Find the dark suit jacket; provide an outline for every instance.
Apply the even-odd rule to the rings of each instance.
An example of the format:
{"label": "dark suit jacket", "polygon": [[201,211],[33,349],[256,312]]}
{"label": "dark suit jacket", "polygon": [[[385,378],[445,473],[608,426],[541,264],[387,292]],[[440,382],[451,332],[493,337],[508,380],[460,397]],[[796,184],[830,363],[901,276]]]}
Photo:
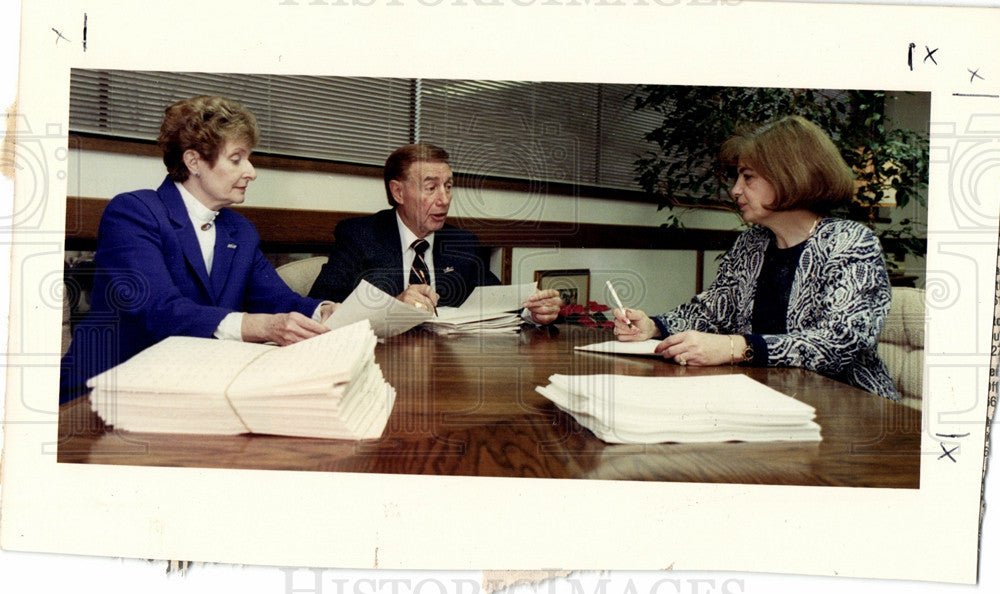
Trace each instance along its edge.
{"label": "dark suit jacket", "polygon": [[93,293],[90,314],[75,328],[71,346],[63,360],[60,393],[61,403],[82,394],[86,380],[171,335],[211,337],[222,319],[231,312],[282,313],[297,311],[310,317],[320,302],[294,293],[280,278],[259,249],[259,234],[249,221],[230,209],[222,208],[215,220],[216,238],[211,277],[208,273],[190,218],[174,182],[167,178],[156,191],[143,190],[117,195],[104,210],[98,232]]}
{"label": "dark suit jacket", "polygon": [[[344,220],[335,229],[335,244],[330,254],[328,263],[324,265],[310,292],[311,297],[342,302],[363,279],[392,296],[398,295],[405,290],[401,242],[394,209],[387,209],[368,216]],[[488,268],[481,253],[483,249],[475,235],[447,224],[434,233],[433,253],[435,284],[442,306],[459,306],[477,285],[499,285],[499,280]]]}

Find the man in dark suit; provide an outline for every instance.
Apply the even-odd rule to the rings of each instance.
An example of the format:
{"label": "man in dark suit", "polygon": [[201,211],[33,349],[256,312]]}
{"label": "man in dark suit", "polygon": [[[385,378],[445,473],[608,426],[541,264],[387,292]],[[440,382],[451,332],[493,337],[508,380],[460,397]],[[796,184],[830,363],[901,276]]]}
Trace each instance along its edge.
{"label": "man in dark suit", "polygon": [[[445,150],[428,144],[414,144],[401,147],[388,156],[384,170],[384,182],[388,203],[393,207],[368,216],[342,221],[334,230],[336,242],[310,293],[311,297],[342,302],[363,279],[403,302],[430,310],[437,305],[459,306],[476,286],[500,284],[498,278],[487,268],[477,236],[445,223],[452,196],[453,176]],[[557,318],[561,301],[556,290],[535,291],[524,304],[531,319],[538,324],[549,324]]]}

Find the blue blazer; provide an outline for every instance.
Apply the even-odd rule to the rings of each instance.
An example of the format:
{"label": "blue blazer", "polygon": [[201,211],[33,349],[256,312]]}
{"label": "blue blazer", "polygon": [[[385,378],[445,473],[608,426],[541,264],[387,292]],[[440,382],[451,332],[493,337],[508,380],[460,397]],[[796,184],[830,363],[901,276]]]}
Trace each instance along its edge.
{"label": "blue blazer", "polygon": [[281,313],[296,311],[310,317],[321,301],[296,295],[280,278],[259,249],[259,235],[247,218],[223,207],[215,220],[216,239],[211,276],[207,271],[190,218],[174,182],[167,178],[156,191],[143,190],[117,195],[104,210],[98,230],[94,284],[90,313],[75,327],[71,345],[61,365],[60,403],[84,394],[86,380],[171,335],[212,337],[221,320],[230,312]]}
{"label": "blue blazer", "polygon": [[[372,215],[344,220],[334,229],[335,241],[328,263],[323,266],[310,292],[310,297],[342,302],[363,279],[392,296],[400,295],[405,288],[404,282],[402,249],[395,211],[387,208]],[[474,234],[448,224],[434,233],[433,252],[435,287],[440,296],[439,306],[460,306],[476,286],[501,284],[499,280],[486,265],[482,247]]]}

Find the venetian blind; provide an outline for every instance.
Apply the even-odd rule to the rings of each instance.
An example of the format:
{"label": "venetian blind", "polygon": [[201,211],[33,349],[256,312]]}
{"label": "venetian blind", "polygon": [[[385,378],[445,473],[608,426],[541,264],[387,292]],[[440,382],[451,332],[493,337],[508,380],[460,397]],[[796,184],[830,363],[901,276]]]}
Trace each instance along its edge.
{"label": "venetian blind", "polygon": [[453,169],[466,175],[516,179],[533,184],[551,182],[629,190],[638,190],[632,169],[634,159],[648,148],[641,135],[659,125],[654,113],[634,112],[627,97],[633,86],[582,83],[367,78],[272,75],[124,71],[74,69],[71,74],[70,123],[71,131],[134,139],[156,139],[165,106],[178,100],[200,94],[220,94],[238,99],[254,112],[260,122],[262,134],[258,152],[366,165],[381,165],[394,148],[415,140],[437,143],[451,153]]}
{"label": "venetian blind", "polygon": [[408,142],[410,135],[412,82],[406,79],[395,79],[196,73],[74,70],[71,75],[70,130],[136,139],[156,139],[165,107],[179,100],[201,94],[216,94],[235,98],[248,107],[258,119],[262,131],[258,152],[381,166],[392,149]]}

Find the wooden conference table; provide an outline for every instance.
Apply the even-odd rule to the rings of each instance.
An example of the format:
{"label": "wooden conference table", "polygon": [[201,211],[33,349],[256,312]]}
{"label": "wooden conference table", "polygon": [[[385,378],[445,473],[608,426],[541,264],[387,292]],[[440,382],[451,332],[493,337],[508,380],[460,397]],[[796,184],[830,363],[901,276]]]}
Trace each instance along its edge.
{"label": "wooden conference table", "polygon": [[[438,336],[416,329],[377,346],[375,354],[386,378],[398,390],[395,406],[382,439],[360,442],[253,435],[225,436],[146,434],[118,431],[102,424],[83,397],[60,408],[58,462],[76,463],[473,476],[620,479],[728,483],[919,488],[921,413],[802,369],[710,368],[681,367],[659,359],[574,352],[573,346],[612,339],[611,331],[569,326],[558,326],[502,335]],[[612,373],[651,376],[673,376],[740,372],[816,407],[823,438],[818,444],[793,442],[625,445],[605,444],[534,390],[548,383],[549,375]]]}

